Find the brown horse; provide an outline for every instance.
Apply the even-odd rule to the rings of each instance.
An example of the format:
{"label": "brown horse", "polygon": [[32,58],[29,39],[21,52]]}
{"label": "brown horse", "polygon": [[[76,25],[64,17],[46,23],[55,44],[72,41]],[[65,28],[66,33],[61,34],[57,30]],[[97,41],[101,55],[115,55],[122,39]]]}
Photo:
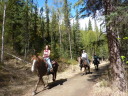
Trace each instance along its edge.
{"label": "brown horse", "polygon": [[[85,73],[90,73],[90,66],[87,61],[87,59],[83,59],[83,61],[81,57],[78,57],[78,61],[80,65],[80,69],[81,71],[83,66],[84,67],[84,71]],[[88,68],[88,72],[87,71]]]}
{"label": "brown horse", "polygon": [[[39,83],[42,82],[45,87],[45,84],[42,77],[45,75],[49,75],[48,71],[47,73],[48,64],[47,66],[47,64],[41,56],[38,56],[34,55],[31,60],[32,60],[32,65],[31,70],[32,72],[36,71],[39,78],[36,84],[33,94],[34,96],[36,93],[36,91]],[[53,80],[54,82],[56,80],[56,76],[58,68],[58,63],[54,61],[52,61],[53,71],[54,72],[49,73],[51,74],[53,75]]]}

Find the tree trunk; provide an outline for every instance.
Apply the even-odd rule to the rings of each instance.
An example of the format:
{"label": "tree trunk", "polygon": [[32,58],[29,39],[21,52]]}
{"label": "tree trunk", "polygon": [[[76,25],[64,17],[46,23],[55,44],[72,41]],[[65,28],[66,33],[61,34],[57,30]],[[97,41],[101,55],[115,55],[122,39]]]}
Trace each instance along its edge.
{"label": "tree trunk", "polygon": [[[117,29],[119,28],[116,28],[114,19],[111,24],[109,23],[110,24],[105,24],[107,25],[106,27],[108,42],[109,51],[110,55],[109,58],[112,70],[113,79],[113,83],[114,87],[118,87],[118,89],[122,91],[126,90],[126,84],[125,75],[124,68],[123,64],[121,60],[119,41],[117,38],[118,38]],[[109,15],[110,17],[111,12],[114,12],[114,9],[112,9],[116,6],[112,5],[112,4],[111,0],[106,0],[105,11],[105,15]],[[106,22],[110,21],[108,20],[110,19],[106,18]]]}
{"label": "tree trunk", "polygon": [[1,63],[4,63],[4,38],[5,26],[5,16],[6,8],[6,4],[4,4],[4,10],[3,19],[2,32],[2,42],[1,55]]}
{"label": "tree trunk", "polygon": [[25,43],[24,54],[24,61],[26,59],[27,55],[27,48]]}
{"label": "tree trunk", "polygon": [[117,39],[118,35],[117,37],[117,33],[112,30],[109,30],[107,34],[108,39],[108,43],[109,47],[110,57],[109,57],[112,70],[113,76],[113,86],[114,84],[116,88],[116,86],[122,91],[124,91],[126,88],[126,84],[124,72],[124,68],[123,64],[121,60],[119,46],[119,41]]}

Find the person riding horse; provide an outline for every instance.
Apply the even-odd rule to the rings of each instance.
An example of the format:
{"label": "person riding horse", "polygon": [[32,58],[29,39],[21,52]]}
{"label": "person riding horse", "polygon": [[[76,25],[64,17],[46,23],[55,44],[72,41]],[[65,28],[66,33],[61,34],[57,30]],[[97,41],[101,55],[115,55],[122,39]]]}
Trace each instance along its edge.
{"label": "person riding horse", "polygon": [[48,45],[46,45],[45,50],[43,52],[43,57],[46,62],[48,65],[48,67],[47,71],[49,72],[53,72],[53,68],[49,57],[50,57],[50,50]]}
{"label": "person riding horse", "polygon": [[99,65],[100,61],[99,63],[99,58],[95,53],[93,57],[94,59],[93,63],[95,63],[93,64],[98,63]]}
{"label": "person riding horse", "polygon": [[84,66],[82,65],[84,61],[87,61],[88,66],[89,64],[89,62],[87,53],[85,51],[84,49],[83,52],[81,56],[80,66]]}
{"label": "person riding horse", "polygon": [[[48,65],[47,67],[48,63],[47,65],[46,61],[43,61],[45,60],[41,57],[43,56],[38,56],[38,54],[34,55],[33,55],[31,59],[32,61],[31,71],[34,72],[36,72],[38,77],[38,80],[35,86],[33,93],[33,95],[35,95],[39,84],[41,81],[44,86],[45,89],[46,85],[46,84],[43,79],[43,76],[48,75],[49,75],[48,70],[47,72],[48,68],[47,69]],[[54,82],[56,79],[58,67],[59,66],[57,62],[54,60],[52,62],[53,68],[53,72],[49,73],[52,74],[53,78],[52,79]],[[48,82],[47,83],[48,85]]]}
{"label": "person riding horse", "polygon": [[98,65],[100,64],[99,59],[99,58],[95,53],[93,57],[94,61],[93,59],[93,64],[95,65],[95,69],[99,70],[98,69]]}

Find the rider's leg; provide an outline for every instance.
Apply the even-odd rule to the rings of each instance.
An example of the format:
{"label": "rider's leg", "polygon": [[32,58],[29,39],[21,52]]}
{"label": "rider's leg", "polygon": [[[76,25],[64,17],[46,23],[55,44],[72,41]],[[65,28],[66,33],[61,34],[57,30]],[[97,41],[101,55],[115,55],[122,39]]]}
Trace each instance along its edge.
{"label": "rider's leg", "polygon": [[87,60],[88,66],[90,64],[88,58]]}
{"label": "rider's leg", "polygon": [[52,69],[52,65],[49,58],[47,58],[48,68],[49,70]]}

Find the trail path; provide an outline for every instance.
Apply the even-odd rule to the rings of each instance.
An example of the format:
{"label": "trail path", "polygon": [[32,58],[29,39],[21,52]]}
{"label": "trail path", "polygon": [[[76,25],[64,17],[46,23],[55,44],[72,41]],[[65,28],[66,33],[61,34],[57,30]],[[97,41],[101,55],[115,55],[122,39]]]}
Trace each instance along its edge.
{"label": "trail path", "polygon": [[[101,72],[102,74],[108,66],[109,65],[105,63],[101,63],[103,64],[100,64],[100,70],[96,71],[97,70],[94,70],[93,64],[92,66],[93,68],[91,70],[92,74],[82,75],[82,71],[81,73],[79,70],[78,64],[76,67],[71,67],[70,69],[72,70],[68,70],[60,74],[58,74],[58,77],[56,81],[54,82],[48,81],[50,82],[49,84],[49,88],[45,90],[41,91],[43,90],[38,90],[38,93],[34,96],[91,96],[90,94],[92,87],[97,81],[97,79],[101,76]],[[26,94],[23,96],[30,96],[30,93]],[[32,93],[32,90],[31,91]]]}

